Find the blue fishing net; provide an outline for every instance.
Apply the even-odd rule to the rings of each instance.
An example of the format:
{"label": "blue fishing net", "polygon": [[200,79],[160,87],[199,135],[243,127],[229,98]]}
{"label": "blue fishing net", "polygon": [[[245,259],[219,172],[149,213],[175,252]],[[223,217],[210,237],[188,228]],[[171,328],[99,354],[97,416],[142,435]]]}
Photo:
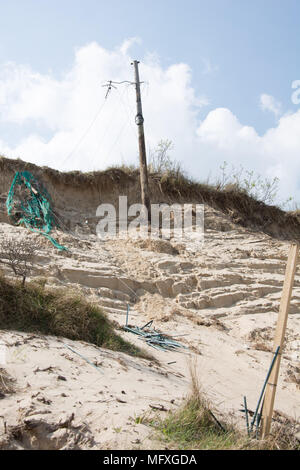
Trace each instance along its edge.
{"label": "blue fishing net", "polygon": [[24,225],[29,229],[34,232],[40,233],[48,239],[59,250],[66,250],[66,248],[58,243],[54,238],[49,235],[51,231],[57,224],[53,215],[50,204],[51,198],[45,188],[43,188],[30,172],[25,171],[16,173],[7,197],[6,204],[8,215],[14,225]]}

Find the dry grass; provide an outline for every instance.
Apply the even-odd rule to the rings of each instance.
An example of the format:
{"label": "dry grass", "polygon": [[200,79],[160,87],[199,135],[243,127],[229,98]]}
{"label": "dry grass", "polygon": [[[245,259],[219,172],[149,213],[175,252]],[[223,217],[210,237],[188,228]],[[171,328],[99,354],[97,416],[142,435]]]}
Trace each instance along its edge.
{"label": "dry grass", "polygon": [[257,342],[252,345],[253,350],[254,349],[260,351],[268,352],[272,352],[272,348],[271,346],[261,342]]}
{"label": "dry grass", "polygon": [[251,341],[268,341],[273,340],[274,334],[274,329],[271,327],[265,327],[263,328],[256,328],[251,331],[248,336],[248,339]]}
{"label": "dry grass", "polygon": [[274,333],[274,331],[272,327],[266,327],[262,328],[256,328],[251,331],[248,336],[248,340],[252,343],[251,347],[256,350],[268,352],[272,352],[272,345],[269,341],[273,341]]}
{"label": "dry grass", "polygon": [[287,377],[286,381],[296,384],[297,388],[300,388],[300,367],[289,364],[287,372]]}
{"label": "dry grass", "polygon": [[110,186],[115,183],[121,184],[124,182],[132,181],[134,172],[133,168],[126,172],[118,167],[113,167],[103,171],[95,171],[83,173],[80,171],[61,172],[52,168],[46,167],[40,167],[34,164],[18,159],[9,159],[0,155],[0,169],[3,174],[6,173],[12,177],[13,177],[16,171],[29,171],[36,177],[41,180],[49,181],[53,184],[66,185],[72,185],[74,188],[79,187],[99,188],[103,189]]}
{"label": "dry grass", "polygon": [[150,423],[160,432],[161,437],[169,448],[184,449],[197,449],[206,450],[233,449],[237,444],[237,439],[235,431],[229,426],[227,426],[216,417],[216,413],[207,397],[201,388],[197,377],[195,364],[190,365],[191,377],[191,388],[190,393],[179,409],[174,412],[170,412],[165,419],[157,418]]}
{"label": "dry grass", "polygon": [[164,419],[158,416],[154,419],[150,420],[150,424],[159,432],[158,436],[169,449],[177,449],[226,450],[300,450],[299,442],[295,436],[297,429],[297,423],[292,421],[287,418],[283,420],[275,422],[272,427],[272,433],[267,440],[264,441],[251,438],[244,434],[225,418],[221,419],[216,417],[218,414],[214,409],[210,401],[202,390],[197,377],[195,364],[190,365],[191,377],[191,389],[190,393],[178,410],[169,412],[168,416]]}
{"label": "dry grass", "polygon": [[11,394],[15,392],[16,390],[15,381],[8,373],[4,368],[0,368],[0,397],[1,399],[1,394],[4,395]]}
{"label": "dry grass", "polygon": [[257,448],[264,450],[300,450],[300,443],[296,436],[300,429],[300,425],[297,421],[292,419],[284,414],[274,410],[273,418],[273,422],[270,435],[265,441],[257,441]]}
{"label": "dry grass", "polygon": [[107,318],[105,314],[99,307],[88,302],[78,292],[66,289],[56,290],[47,289],[41,284],[31,283],[24,287],[17,283],[13,283],[0,276],[0,329],[7,330],[12,330],[64,337],[74,340],[80,340],[113,350],[121,351],[132,355],[151,359],[147,353],[131,344],[115,333],[113,325]]}
{"label": "dry grass", "polygon": [[[169,172],[149,174],[149,184],[151,200],[156,203],[161,202],[171,203],[176,202],[205,203],[231,217],[232,222],[254,229],[260,230],[275,237],[295,238],[300,240],[300,221],[298,212],[286,212],[275,206],[271,206],[255,199],[234,185],[221,189],[216,186],[195,181],[187,177],[180,171],[167,171]],[[129,203],[140,201],[139,182],[139,171],[134,167],[127,166],[110,168],[104,171],[81,173],[80,171],[62,172],[46,167],[41,167],[27,162],[0,157],[0,183],[4,191],[8,191],[12,179],[16,171],[29,171],[45,185],[50,193],[63,194],[64,187],[72,187],[72,191],[80,188],[80,192],[93,191],[97,194],[105,192],[109,194],[127,194],[132,193],[134,187],[135,200]]]}

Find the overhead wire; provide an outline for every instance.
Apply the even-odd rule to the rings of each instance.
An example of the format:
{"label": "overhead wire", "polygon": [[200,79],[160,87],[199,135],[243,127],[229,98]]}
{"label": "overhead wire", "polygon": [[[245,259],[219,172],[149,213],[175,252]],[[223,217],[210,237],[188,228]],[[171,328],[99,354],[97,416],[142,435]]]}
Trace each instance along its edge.
{"label": "overhead wire", "polygon": [[106,101],[106,97],[103,102],[98,109],[97,112],[88,126],[80,138],[77,142],[72,150],[63,161],[62,165],[64,165],[68,160],[75,152],[79,147],[93,126],[97,120],[103,109],[105,105],[107,100]]}
{"label": "overhead wire", "polygon": [[110,148],[108,152],[108,155],[110,155],[112,151],[113,150],[120,139],[122,134],[123,134],[125,128],[128,124],[128,122],[126,119],[125,122],[124,122],[122,127],[121,128],[120,132],[118,134],[116,139],[114,143]]}
{"label": "overhead wire", "polygon": [[[100,151],[103,146],[103,143],[104,139],[106,136],[109,129],[110,128],[114,118],[115,118],[115,113],[119,105],[119,102],[117,101],[111,116],[111,118],[108,122],[100,139],[98,140],[97,149],[96,153],[98,153],[100,148]],[[123,95],[125,92],[125,88],[123,91]],[[107,157],[104,160],[105,161]],[[94,164],[94,159],[93,162]],[[103,162],[103,160],[101,161]]]}
{"label": "overhead wire", "polygon": [[[112,84],[120,85],[126,83],[127,85],[121,94],[117,87],[113,87],[113,88],[117,90],[119,99],[124,109],[127,116],[130,127],[135,137],[137,137],[137,130],[134,128],[129,115],[129,106],[123,99],[125,92],[127,92],[127,101],[128,99],[128,88],[135,83],[125,80],[120,82],[110,81],[108,83],[108,89],[103,102],[97,112],[88,126],[79,139],[70,153],[66,157],[61,164],[64,165],[78,149],[96,122],[104,107],[108,96],[112,89]],[[105,128],[104,132],[99,140],[97,152],[98,153],[102,146],[105,138],[113,120],[115,116],[115,111],[118,106],[117,102],[110,119]],[[123,128],[118,135],[115,143],[111,147],[109,153],[114,148],[117,142],[122,134],[124,130],[125,126]],[[142,82],[144,87],[149,84],[143,82]]]}
{"label": "overhead wire", "polygon": [[[114,143],[111,147],[108,153],[109,155],[119,140],[127,124],[130,127],[134,134],[135,139],[136,138],[138,134],[137,135],[137,131],[135,132],[132,126],[131,121],[126,104],[123,98],[124,92],[122,96],[121,94],[117,88],[118,95],[121,102],[125,111],[126,116],[125,117],[125,122],[120,131]],[[126,89],[125,89],[128,94],[128,89],[130,85],[127,85]]]}
{"label": "overhead wire", "polygon": [[[109,93],[106,93],[104,100],[99,107],[96,113],[91,121],[76,143],[72,150],[68,154],[63,161],[61,165],[64,165],[78,149],[92,128],[95,124],[103,110],[106,103],[107,99]],[[122,95],[117,89],[120,100],[125,110],[126,115],[128,119],[124,124],[121,129],[114,143],[110,149],[110,153],[117,143],[123,132],[126,126],[131,123],[128,111],[129,105],[127,104],[127,108],[123,98],[126,90],[128,98],[128,90],[129,86],[134,84],[134,82],[127,81],[117,82],[112,82],[110,83],[119,84],[127,83],[129,85],[124,89]],[[67,233],[75,239],[79,240],[83,238],[74,233],[64,222],[62,216],[58,215],[58,211],[50,209],[53,215],[59,223],[59,227],[61,227],[65,233]],[[113,112],[112,117],[105,129],[104,133],[101,138],[101,145],[103,140],[107,133],[109,128],[112,121],[115,116],[115,112]],[[137,295],[132,288],[131,289],[123,279],[119,278],[120,282],[136,297]],[[135,137],[137,136],[137,132],[131,124],[130,126],[133,131]],[[115,111],[119,103],[118,102],[114,110]],[[120,221],[123,219],[119,219],[119,223]]]}

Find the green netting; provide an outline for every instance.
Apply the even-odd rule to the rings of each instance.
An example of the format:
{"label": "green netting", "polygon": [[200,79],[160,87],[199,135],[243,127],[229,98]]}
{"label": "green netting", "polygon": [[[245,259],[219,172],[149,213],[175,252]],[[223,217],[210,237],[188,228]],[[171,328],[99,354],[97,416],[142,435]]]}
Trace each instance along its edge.
{"label": "green netting", "polygon": [[6,204],[8,215],[10,219],[15,225],[19,225],[23,224],[32,231],[40,233],[50,240],[55,247],[60,250],[66,250],[66,248],[58,243],[54,238],[49,235],[53,227],[57,226],[50,205],[50,196],[44,188],[40,186],[38,182],[30,172],[25,171],[16,173],[7,197]]}

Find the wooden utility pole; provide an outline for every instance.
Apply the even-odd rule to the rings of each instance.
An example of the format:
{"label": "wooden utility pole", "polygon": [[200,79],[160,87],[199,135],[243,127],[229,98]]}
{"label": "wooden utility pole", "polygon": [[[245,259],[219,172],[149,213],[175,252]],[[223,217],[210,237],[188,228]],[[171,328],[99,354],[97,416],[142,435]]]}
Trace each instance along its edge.
{"label": "wooden utility pole", "polygon": [[139,61],[135,60],[132,65],[134,65],[135,75],[136,96],[137,108],[136,123],[138,127],[139,150],[140,168],[140,176],[141,192],[142,204],[147,208],[148,214],[148,220],[151,221],[151,209],[149,193],[148,180],[147,162],[146,157],[146,152],[144,132],[144,120],[142,111],[142,107],[140,87],[139,69],[138,68]]}
{"label": "wooden utility pole", "polygon": [[267,385],[262,413],[262,438],[264,439],[268,436],[270,432],[273,412],[276,390],[278,380],[280,364],[283,348],[291,297],[297,263],[299,245],[295,243],[293,243],[290,248],[282,294],[274,342],[273,354],[279,346],[280,348],[270,375]]}

